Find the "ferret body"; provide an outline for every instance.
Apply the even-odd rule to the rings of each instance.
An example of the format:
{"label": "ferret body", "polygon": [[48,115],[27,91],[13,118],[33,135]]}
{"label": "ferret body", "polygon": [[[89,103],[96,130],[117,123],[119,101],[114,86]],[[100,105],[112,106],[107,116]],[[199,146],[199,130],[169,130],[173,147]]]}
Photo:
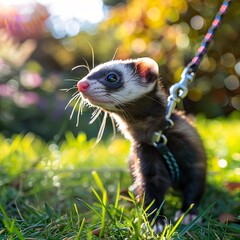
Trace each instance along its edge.
{"label": "ferret body", "polygon": [[[194,207],[184,221],[187,224],[197,216],[197,207],[204,191],[206,174],[206,156],[202,142],[197,132],[183,113],[176,111],[173,113],[171,118],[174,123],[174,127],[164,130],[164,134],[167,138],[167,147],[176,160],[179,168],[180,174],[179,180],[176,184],[172,181],[170,172],[162,153],[152,145],[152,139],[154,132],[163,130],[166,124],[165,118],[167,102],[167,95],[164,90],[158,75],[159,75],[158,65],[155,61],[149,58],[140,58],[133,60],[116,60],[105,63],[94,68],[88,75],[78,82],[77,86],[82,95],[84,100],[88,102],[93,106],[97,106],[110,114],[116,121],[120,130],[131,142],[131,147],[129,161],[129,166],[133,181],[133,190],[140,202],[144,197],[144,203],[146,207],[152,204],[148,210],[150,222],[154,217],[156,212],[159,208],[164,200],[164,196],[170,187],[176,187],[181,190],[183,198],[181,210],[176,213],[176,220],[194,203]],[[161,210],[153,228],[157,232],[161,232],[165,223],[165,217],[163,217],[163,210]]]}

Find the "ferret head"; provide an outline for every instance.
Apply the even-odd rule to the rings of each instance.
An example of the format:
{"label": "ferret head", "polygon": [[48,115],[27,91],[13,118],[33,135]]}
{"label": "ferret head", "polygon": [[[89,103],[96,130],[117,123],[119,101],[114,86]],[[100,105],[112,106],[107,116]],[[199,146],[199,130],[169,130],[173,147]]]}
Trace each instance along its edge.
{"label": "ferret head", "polygon": [[123,106],[142,97],[146,94],[150,92],[154,87],[158,78],[158,74],[159,72],[157,63],[153,60],[149,58],[141,58],[133,60],[116,60],[104,63],[92,69],[88,75],[78,82],[77,86],[79,91],[82,95],[84,99],[92,105],[96,106],[108,111],[117,111],[119,106]]}

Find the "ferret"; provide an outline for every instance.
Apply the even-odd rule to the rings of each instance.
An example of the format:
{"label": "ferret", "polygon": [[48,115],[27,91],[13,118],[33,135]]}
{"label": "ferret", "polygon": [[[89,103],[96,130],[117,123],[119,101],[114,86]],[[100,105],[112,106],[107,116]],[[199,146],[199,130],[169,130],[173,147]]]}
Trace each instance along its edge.
{"label": "ferret", "polygon": [[[158,210],[163,203],[165,194],[170,187],[179,189],[182,193],[182,203],[181,210],[177,211],[175,216],[175,220],[181,217],[183,213],[187,211],[192,203],[194,206],[185,218],[182,223],[187,224],[197,217],[197,208],[204,192],[206,175],[206,156],[203,144],[198,133],[189,120],[182,112],[175,110],[170,119],[174,122],[174,127],[166,129],[166,121],[165,117],[167,105],[167,95],[163,87],[162,81],[159,77],[159,68],[157,63],[152,58],[143,58],[124,60],[114,60],[101,64],[94,68],[82,79],[77,83],[77,87],[84,101],[94,107],[98,107],[106,113],[113,117],[123,135],[131,141],[131,146],[129,160],[129,167],[133,182],[132,188],[138,201],[144,200],[144,205],[147,209],[149,222],[155,221],[152,229],[157,233],[161,232],[166,224],[166,219],[163,214],[163,207],[159,212]],[[162,130],[166,138],[169,151],[176,160],[179,171],[179,178],[177,182],[172,179],[170,170],[166,160],[160,150],[155,147],[152,143],[153,134]],[[159,213],[157,217],[155,213]]]}

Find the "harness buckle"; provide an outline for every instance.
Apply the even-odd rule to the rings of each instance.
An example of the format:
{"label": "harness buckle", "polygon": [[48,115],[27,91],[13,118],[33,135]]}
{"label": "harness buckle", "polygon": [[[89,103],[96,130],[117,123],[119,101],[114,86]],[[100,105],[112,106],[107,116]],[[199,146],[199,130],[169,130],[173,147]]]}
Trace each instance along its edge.
{"label": "harness buckle", "polygon": [[167,143],[167,137],[161,132],[163,131],[155,131],[152,136],[152,142],[151,142],[154,147],[156,147],[160,144],[166,145]]}

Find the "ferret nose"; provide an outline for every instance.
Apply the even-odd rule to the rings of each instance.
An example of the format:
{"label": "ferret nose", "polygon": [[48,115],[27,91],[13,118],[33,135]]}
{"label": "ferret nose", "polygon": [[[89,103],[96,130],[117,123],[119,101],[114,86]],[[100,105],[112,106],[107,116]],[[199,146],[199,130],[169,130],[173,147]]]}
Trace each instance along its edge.
{"label": "ferret nose", "polygon": [[82,80],[77,83],[78,91],[81,92],[85,92],[88,88],[90,85],[86,80]]}

